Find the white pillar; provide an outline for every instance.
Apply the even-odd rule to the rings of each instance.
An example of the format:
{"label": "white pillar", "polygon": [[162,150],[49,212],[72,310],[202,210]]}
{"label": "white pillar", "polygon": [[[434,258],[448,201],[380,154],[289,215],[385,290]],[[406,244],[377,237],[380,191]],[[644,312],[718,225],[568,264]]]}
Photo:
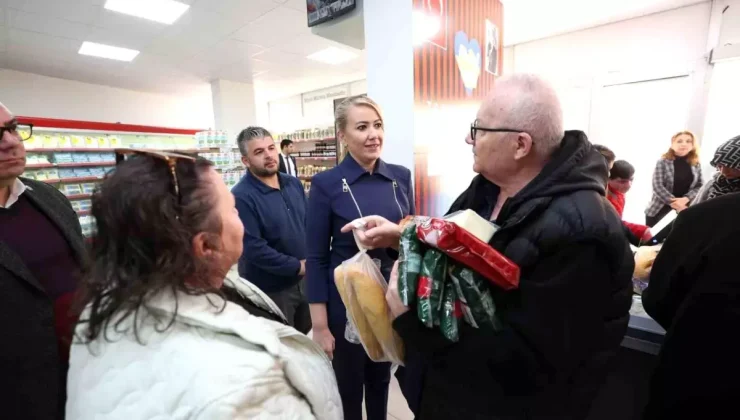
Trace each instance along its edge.
{"label": "white pillar", "polygon": [[386,0],[365,0],[363,5],[365,38],[365,46],[367,57],[367,95],[381,105],[384,114],[385,126],[385,140],[383,158],[387,162],[405,166],[413,172],[414,166],[414,78],[413,69],[414,63],[412,37],[412,1]]}
{"label": "white pillar", "polygon": [[229,139],[234,141],[239,132],[248,126],[256,124],[256,110],[254,88],[252,84],[241,83],[218,79],[211,82],[215,125],[215,129],[220,130],[224,130],[228,133]]}

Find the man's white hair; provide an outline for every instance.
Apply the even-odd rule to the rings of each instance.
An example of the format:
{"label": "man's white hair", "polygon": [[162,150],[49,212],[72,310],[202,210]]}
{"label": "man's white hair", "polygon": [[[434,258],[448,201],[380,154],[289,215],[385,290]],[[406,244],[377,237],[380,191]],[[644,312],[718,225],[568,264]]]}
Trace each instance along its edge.
{"label": "man's white hair", "polygon": [[533,140],[533,147],[536,153],[544,158],[549,157],[559,146],[564,136],[563,117],[561,105],[554,88],[540,77],[532,74],[512,74],[496,80],[493,91],[489,99],[489,111],[492,115],[497,127],[515,129],[530,134]]}

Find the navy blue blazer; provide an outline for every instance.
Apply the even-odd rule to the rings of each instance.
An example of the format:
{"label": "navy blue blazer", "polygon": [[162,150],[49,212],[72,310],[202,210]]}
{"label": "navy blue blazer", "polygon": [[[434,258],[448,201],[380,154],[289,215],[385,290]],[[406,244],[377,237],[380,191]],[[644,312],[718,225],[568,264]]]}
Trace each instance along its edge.
{"label": "navy blue blazer", "polygon": [[272,188],[248,172],[232,190],[240,217],[245,228],[243,243],[243,252],[238,265],[239,274],[256,285],[266,293],[278,292],[298,283],[302,277],[298,275],[301,266],[300,262],[306,256],[305,241],[306,201],[303,186],[297,178],[278,172],[280,189]]}
{"label": "navy blue blazer", "polygon": [[[306,270],[306,293],[309,303],[327,303],[329,325],[343,325],[346,321],[346,310],[335,286],[333,272],[336,267],[359,252],[352,233],[340,233],[341,227],[362,216],[378,215],[396,223],[405,217],[416,212],[410,170],[402,166],[389,164],[379,160],[372,175],[362,167],[349,155],[335,168],[315,175],[312,180],[308,201],[306,232],[307,255]],[[372,250],[367,255],[381,261],[381,270],[388,281],[394,261],[385,250]],[[345,179],[349,189],[342,184]],[[351,195],[357,200],[356,206]]]}

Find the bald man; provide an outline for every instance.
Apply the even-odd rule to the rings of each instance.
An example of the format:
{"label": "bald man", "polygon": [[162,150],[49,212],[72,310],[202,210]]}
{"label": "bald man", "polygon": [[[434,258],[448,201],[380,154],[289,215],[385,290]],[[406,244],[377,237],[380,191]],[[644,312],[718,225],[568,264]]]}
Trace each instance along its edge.
{"label": "bald man", "polygon": [[[560,103],[552,87],[534,75],[514,75],[496,80],[493,93],[483,102],[466,140],[474,155],[474,170],[479,174],[448,211],[469,209],[501,226],[489,244],[519,265],[521,272],[519,289],[507,292],[492,286],[498,319],[502,326],[499,330],[476,329],[460,321],[460,338],[457,344],[446,341],[436,329],[427,329],[418,319],[415,308],[404,307],[397,295],[397,279],[392,279],[387,299],[395,318],[394,326],[407,348],[406,372],[400,377],[404,392],[418,419],[584,419],[626,332],[631,304],[631,280],[634,264],[619,218],[604,197],[606,162],[581,131],[564,131]],[[371,216],[362,242],[370,246],[398,242],[399,227]]]}
{"label": "bald man", "polygon": [[10,419],[55,420],[64,418],[64,410],[68,354],[72,329],[75,319],[71,314],[71,306],[84,256],[84,242],[78,218],[65,196],[48,184],[21,177],[25,169],[26,157],[23,141],[30,137],[32,127],[21,125],[5,106],[0,106],[0,343],[0,417]]}

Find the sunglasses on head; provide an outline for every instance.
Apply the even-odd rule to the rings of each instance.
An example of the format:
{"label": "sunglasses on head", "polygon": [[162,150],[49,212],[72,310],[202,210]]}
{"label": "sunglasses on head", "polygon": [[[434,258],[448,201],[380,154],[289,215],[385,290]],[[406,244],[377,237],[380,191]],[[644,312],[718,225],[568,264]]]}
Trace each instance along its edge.
{"label": "sunglasses on head", "polygon": [[174,191],[179,203],[181,197],[180,196],[179,184],[176,171],[176,163],[181,160],[196,162],[196,157],[178,153],[155,150],[143,149],[115,149],[116,159],[116,165],[117,165],[124,161],[127,156],[137,155],[140,156],[147,156],[162,160],[167,163],[171,174],[174,187]]}

